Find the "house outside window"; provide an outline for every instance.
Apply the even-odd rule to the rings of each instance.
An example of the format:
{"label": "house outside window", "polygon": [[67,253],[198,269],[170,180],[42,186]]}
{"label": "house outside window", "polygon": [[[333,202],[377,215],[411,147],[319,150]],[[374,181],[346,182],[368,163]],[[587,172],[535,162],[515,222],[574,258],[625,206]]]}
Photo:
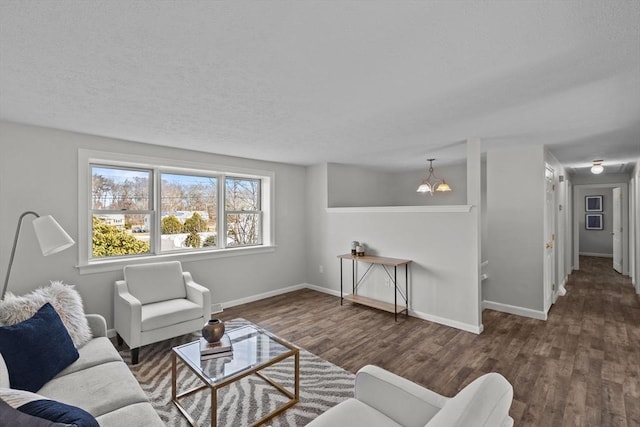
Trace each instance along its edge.
{"label": "house outside window", "polygon": [[[153,257],[192,254],[219,254],[231,251],[246,250],[272,246],[272,216],[268,208],[271,204],[273,173],[261,171],[240,171],[236,168],[227,170],[221,167],[210,168],[202,164],[156,160],[152,163],[147,159],[139,164],[135,156],[114,156],[104,152],[102,157],[88,151],[80,156],[80,179],[86,169],[85,198],[88,211],[85,231],[80,226],[80,236],[87,244],[81,245],[80,267],[107,262]],[[122,157],[132,159],[123,161]]]}

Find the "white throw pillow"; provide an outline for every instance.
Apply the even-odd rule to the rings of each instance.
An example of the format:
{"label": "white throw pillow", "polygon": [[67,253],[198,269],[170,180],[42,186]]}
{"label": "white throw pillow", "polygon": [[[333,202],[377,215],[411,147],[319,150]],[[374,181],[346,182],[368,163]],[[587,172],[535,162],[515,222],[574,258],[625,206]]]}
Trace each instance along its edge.
{"label": "white throw pillow", "polygon": [[90,341],[92,337],[91,331],[83,309],[82,299],[72,285],[67,285],[59,281],[52,281],[49,286],[40,288],[24,296],[16,296],[10,292],[6,293],[4,301],[0,301],[0,325],[12,325],[31,318],[42,306],[48,302],[54,307],[70,335],[74,344],[78,348]]}

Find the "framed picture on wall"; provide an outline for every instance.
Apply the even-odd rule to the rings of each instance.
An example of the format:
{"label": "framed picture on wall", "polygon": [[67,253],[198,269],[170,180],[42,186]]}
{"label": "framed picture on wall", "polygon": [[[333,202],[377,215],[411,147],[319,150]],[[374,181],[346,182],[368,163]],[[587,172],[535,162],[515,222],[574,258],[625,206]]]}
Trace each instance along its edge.
{"label": "framed picture on wall", "polygon": [[603,195],[591,195],[589,196],[585,196],[585,212],[603,212]]}
{"label": "framed picture on wall", "polygon": [[586,230],[603,230],[603,214],[586,214],[585,217],[585,226]]}

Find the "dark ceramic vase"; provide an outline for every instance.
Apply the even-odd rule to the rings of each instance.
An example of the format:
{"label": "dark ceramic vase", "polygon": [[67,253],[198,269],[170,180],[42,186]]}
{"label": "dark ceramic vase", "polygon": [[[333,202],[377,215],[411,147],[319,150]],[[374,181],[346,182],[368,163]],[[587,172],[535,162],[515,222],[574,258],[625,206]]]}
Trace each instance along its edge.
{"label": "dark ceramic vase", "polygon": [[205,340],[210,343],[218,342],[224,334],[225,330],[225,326],[223,321],[217,318],[213,318],[207,322],[202,329],[202,335]]}

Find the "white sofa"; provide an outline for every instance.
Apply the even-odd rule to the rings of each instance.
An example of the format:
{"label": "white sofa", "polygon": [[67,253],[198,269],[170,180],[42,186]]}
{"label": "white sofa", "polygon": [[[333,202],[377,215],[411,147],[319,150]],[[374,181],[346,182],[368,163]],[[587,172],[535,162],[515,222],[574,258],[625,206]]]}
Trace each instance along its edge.
{"label": "white sofa", "polygon": [[160,427],[165,425],[152,406],[143,390],[106,335],[107,329],[106,321],[102,316],[89,314],[87,318],[94,338],[79,349],[79,359],[75,361],[37,391],[39,395],[74,406],[80,407],[95,417],[101,427]]}
{"label": "white sofa", "polygon": [[513,396],[512,385],[499,373],[489,373],[476,379],[452,398],[445,397],[379,367],[368,365],[357,371],[355,382],[355,397],[347,400],[330,409],[312,421],[308,426],[313,427],[338,426],[361,427],[469,427],[477,426],[498,427],[508,427],[513,425],[513,420],[508,414]]}
{"label": "white sofa", "polygon": [[131,349],[132,364],[138,363],[139,347],[149,344],[200,330],[211,317],[211,298],[209,289],[194,282],[189,272],[183,272],[179,260],[127,266],[124,269],[124,280],[115,281],[114,304],[114,321],[119,346],[123,339]]}

